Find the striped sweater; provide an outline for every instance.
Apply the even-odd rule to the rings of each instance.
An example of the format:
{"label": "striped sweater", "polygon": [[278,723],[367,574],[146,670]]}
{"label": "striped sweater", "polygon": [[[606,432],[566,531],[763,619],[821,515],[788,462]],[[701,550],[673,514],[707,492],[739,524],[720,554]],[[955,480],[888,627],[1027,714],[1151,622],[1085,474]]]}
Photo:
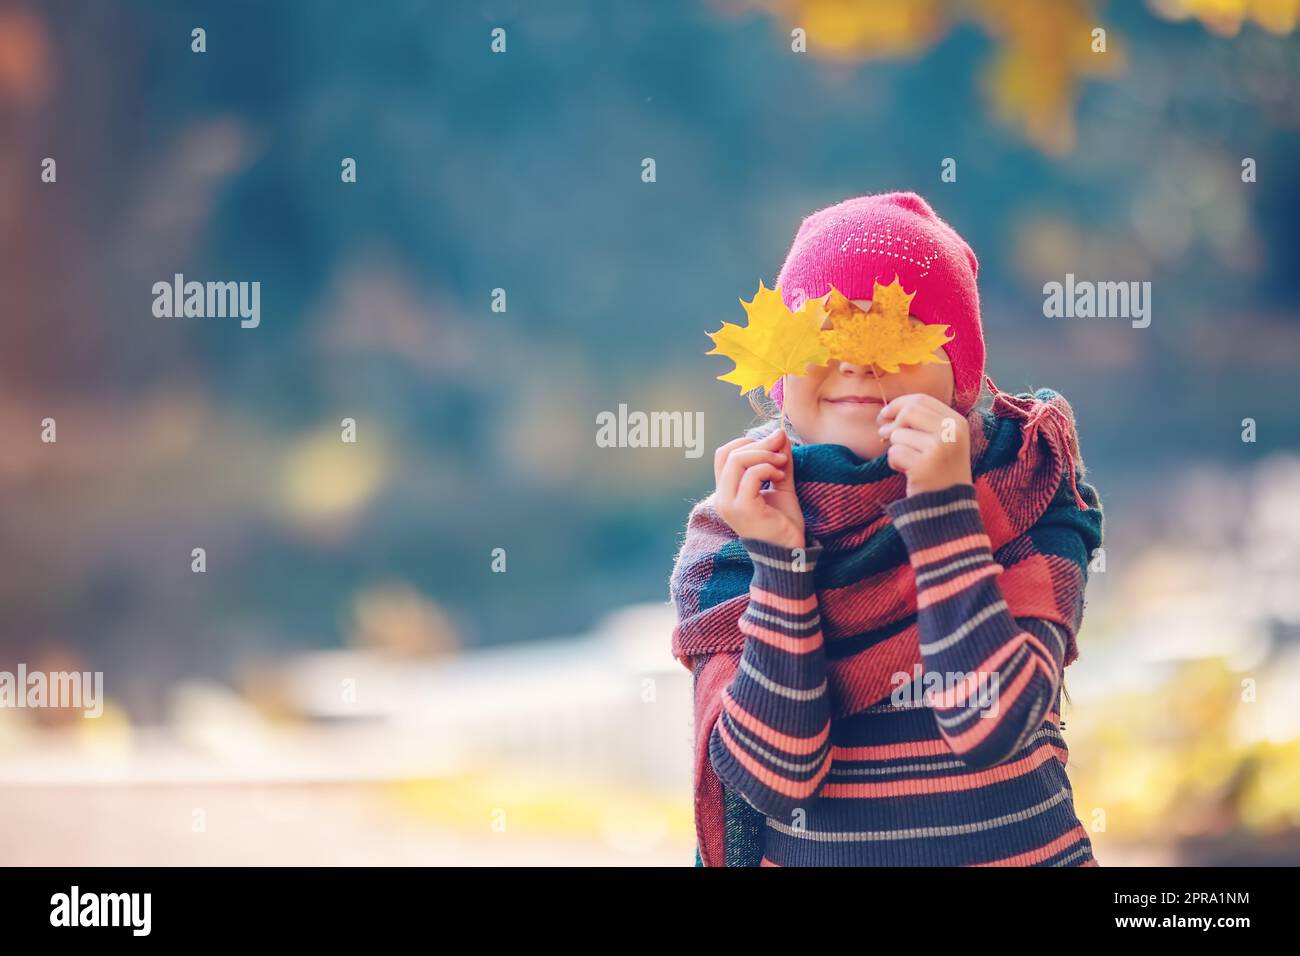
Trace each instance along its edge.
{"label": "striped sweater", "polygon": [[747,608],[738,622],[745,641],[730,683],[722,691],[721,711],[708,740],[709,759],[720,780],[766,817],[761,865],[889,866],[918,865],[1096,866],[1091,842],[1074,809],[1059,716],[1061,676],[1073,629],[1035,617],[1013,617],[997,580],[1004,568],[996,561],[971,484],[894,500],[885,508],[905,544],[916,581],[917,628],[922,667],[898,678],[892,698],[847,717],[835,716],[828,691],[826,649],[813,577],[823,547],[814,538],[796,563],[788,551],[753,539],[741,539],[754,565]]}

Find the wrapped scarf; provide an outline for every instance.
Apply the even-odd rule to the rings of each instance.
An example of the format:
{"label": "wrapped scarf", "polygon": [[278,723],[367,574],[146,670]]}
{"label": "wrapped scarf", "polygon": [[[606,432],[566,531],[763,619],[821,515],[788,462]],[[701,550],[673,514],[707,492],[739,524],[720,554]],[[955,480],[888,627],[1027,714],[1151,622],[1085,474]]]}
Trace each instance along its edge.
{"label": "wrapped scarf", "polygon": [[[891,677],[921,662],[917,633],[915,578],[907,551],[884,506],[906,495],[906,477],[889,466],[886,454],[867,461],[840,444],[794,445],[792,449],[796,486],[808,534],[824,547],[814,575],[827,651],[827,676],[833,714],[846,718],[887,699],[896,686]],[[1077,530],[1089,556],[1100,543],[1102,514],[1096,491],[1081,481],[1084,473],[1072,410],[1064,398],[1050,388],[1011,396],[987,380],[994,396],[990,409],[969,412],[973,481],[982,518],[994,551],[1006,569],[997,579],[1013,617],[1040,617],[1067,627],[1070,637],[1063,663],[1067,666],[1079,656],[1071,623],[1081,608],[1084,576],[1051,573],[1027,532],[1041,524]],[[708,739],[721,710],[721,691],[731,683],[745,639],[737,624],[748,603],[752,564],[742,543],[713,507],[711,495],[693,507],[669,586],[679,619],[672,636],[672,654],[695,675],[695,808],[698,865],[758,865],[763,816],[717,778],[708,755]],[[890,636],[860,648],[850,639],[881,630]],[[722,666],[702,667],[711,655],[733,651]]]}

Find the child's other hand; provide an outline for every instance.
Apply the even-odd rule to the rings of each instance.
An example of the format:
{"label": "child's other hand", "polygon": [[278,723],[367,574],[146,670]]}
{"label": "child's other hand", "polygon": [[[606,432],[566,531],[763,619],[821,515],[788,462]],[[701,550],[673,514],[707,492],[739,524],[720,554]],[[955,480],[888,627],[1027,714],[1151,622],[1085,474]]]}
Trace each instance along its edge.
{"label": "child's other hand", "polygon": [[885,405],[878,414],[879,434],[890,444],[887,455],[890,466],[907,476],[907,496],[927,491],[941,490],[957,484],[972,484],[969,425],[966,418],[933,396],[923,393],[911,393],[896,397]]}
{"label": "child's other hand", "polygon": [[[804,521],[795,489],[792,456],[788,434],[778,429],[764,439],[756,441],[745,435],[716,449],[714,462],[716,486],[714,505],[718,513],[739,537],[756,539],[778,546],[792,549],[806,547]],[[763,481],[770,481],[772,486],[767,490],[760,489]]]}

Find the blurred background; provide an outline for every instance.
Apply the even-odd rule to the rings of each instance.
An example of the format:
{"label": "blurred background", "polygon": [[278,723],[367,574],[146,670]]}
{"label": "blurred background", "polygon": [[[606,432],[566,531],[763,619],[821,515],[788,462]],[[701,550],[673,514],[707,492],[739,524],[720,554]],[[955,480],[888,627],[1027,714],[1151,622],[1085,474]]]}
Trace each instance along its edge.
{"label": "blurred background", "polygon": [[[1076,802],[1102,864],[1300,863],[1300,421],[1296,393],[1300,311],[1294,289],[1300,245],[1300,0],[969,0],[614,3],[0,2],[0,670],[103,671],[105,712],[0,708],[0,864],[569,863],[692,864],[690,675],[671,657],[668,576],[690,504],[711,490],[710,451],[753,421],[704,333],[743,315],[737,300],[772,282],[802,216],[848,196],[893,188],[920,191],[978,252],[990,371],[1005,390],[1054,386],[1074,404],[1090,477],[1104,499],[1106,569],[1094,574],[1065,716]],[[1152,281],[1152,321],[1044,318],[1042,286],[1069,273],[1083,279]],[[261,282],[261,323],[153,317],[153,282],[187,279]],[[628,408],[704,412],[706,450],[596,447],[596,414]],[[506,29],[506,53],[490,52],[493,28]],[[343,158],[356,159],[356,183],[340,181]],[[943,159],[957,159],[957,181],[940,181]],[[342,419],[356,420],[356,443],[340,441]],[[1090,50],[1096,26],[1107,29],[1106,53]],[[807,53],[791,52],[793,29],[806,30]],[[57,160],[57,182],[41,181],[44,158]]]}

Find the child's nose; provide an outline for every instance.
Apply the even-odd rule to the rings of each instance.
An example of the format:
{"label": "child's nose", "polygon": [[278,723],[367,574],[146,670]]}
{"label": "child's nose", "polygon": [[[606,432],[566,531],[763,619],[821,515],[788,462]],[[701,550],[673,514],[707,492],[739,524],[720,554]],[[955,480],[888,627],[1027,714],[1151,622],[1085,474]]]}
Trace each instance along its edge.
{"label": "child's nose", "polygon": [[856,375],[867,377],[880,377],[885,374],[884,370],[874,365],[862,365],[846,362],[841,360],[839,366],[841,373],[849,376]]}

